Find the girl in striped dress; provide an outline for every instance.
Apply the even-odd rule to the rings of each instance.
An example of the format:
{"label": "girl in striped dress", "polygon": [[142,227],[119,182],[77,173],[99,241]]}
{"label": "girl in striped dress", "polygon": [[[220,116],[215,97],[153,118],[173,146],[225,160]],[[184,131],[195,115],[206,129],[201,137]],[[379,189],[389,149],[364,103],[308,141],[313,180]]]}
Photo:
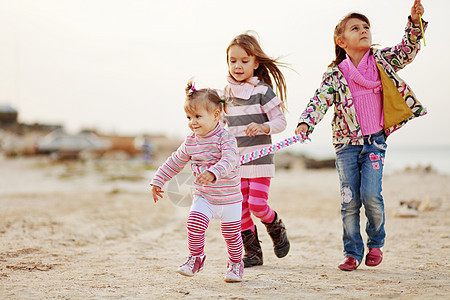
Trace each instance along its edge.
{"label": "girl in striped dress", "polygon": [[185,263],[178,268],[177,272],[186,276],[192,276],[203,268],[205,260],[204,248],[205,232],[212,217],[220,218],[222,234],[226,242],[228,253],[228,265],[225,277],[226,282],[242,281],[244,266],[242,259],[242,240],[240,232],[242,194],[240,190],[239,159],[237,146],[235,137],[222,127],[220,123],[222,113],[226,111],[226,103],[221,99],[216,91],[211,89],[204,89],[196,90],[190,81],[186,89],[187,98],[184,105],[189,127],[192,131],[178,149],[156,172],[151,182],[153,199],[156,203],[162,196],[163,185],[182,170],[189,161],[191,161],[191,168],[195,178],[193,194],[194,197],[187,223],[189,255]]}
{"label": "girl in striped dress", "polygon": [[[285,79],[278,67],[279,63],[265,54],[261,48],[257,39],[246,32],[233,39],[227,49],[227,60],[229,73],[227,85],[224,92],[230,104],[229,110],[225,117],[229,129],[236,137],[240,156],[272,144],[271,135],[281,132],[286,128],[286,120],[284,116],[286,88]],[[241,229],[245,252],[243,260],[246,268],[263,264],[263,255],[256,228],[251,218],[252,214],[262,221],[273,241],[274,251],[277,257],[281,258],[288,254],[290,246],[286,233],[285,226],[277,214],[267,203],[270,181],[275,172],[273,155],[269,155],[242,165],[240,169],[241,181],[241,189],[243,196]],[[272,77],[281,98],[278,98],[272,89]]]}

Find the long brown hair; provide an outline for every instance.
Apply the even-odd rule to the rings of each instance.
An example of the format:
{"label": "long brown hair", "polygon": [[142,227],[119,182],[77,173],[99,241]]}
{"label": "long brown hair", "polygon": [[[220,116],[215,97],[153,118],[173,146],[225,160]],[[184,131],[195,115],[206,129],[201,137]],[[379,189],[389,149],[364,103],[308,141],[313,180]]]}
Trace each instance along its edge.
{"label": "long brown hair", "polygon": [[256,60],[259,64],[258,68],[254,71],[254,75],[258,77],[262,81],[267,84],[273,89],[272,78],[275,84],[277,93],[282,102],[281,107],[283,111],[286,111],[286,93],[287,87],[285,78],[279,67],[288,67],[287,64],[279,62],[277,58],[272,58],[265,54],[260,45],[256,37],[252,35],[250,31],[248,31],[235,37],[230,43],[226,51],[227,55],[227,65],[229,62],[229,50],[232,46],[236,45],[244,49],[249,56],[255,56]]}
{"label": "long brown hair", "polygon": [[370,22],[368,18],[364,15],[359,13],[354,12],[347,14],[336,26],[334,31],[334,35],[335,53],[336,57],[334,61],[329,65],[330,67],[339,65],[342,61],[346,59],[346,54],[345,50],[338,46],[337,41],[338,38],[342,37],[343,34],[347,23],[350,19],[358,19],[365,22],[370,26]]}

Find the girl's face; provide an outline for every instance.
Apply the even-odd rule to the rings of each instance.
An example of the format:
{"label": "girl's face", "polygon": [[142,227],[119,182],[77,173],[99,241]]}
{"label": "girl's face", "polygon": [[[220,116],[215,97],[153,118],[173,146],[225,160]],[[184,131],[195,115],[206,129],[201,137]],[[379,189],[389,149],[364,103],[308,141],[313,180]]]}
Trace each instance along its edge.
{"label": "girl's face", "polygon": [[240,82],[244,81],[248,79],[254,75],[254,70],[256,70],[259,65],[257,61],[255,56],[249,56],[243,48],[237,45],[234,45],[229,48],[228,53],[228,69],[230,74],[235,80]]}
{"label": "girl's face", "polygon": [[372,45],[372,35],[370,30],[370,26],[364,21],[356,18],[353,18],[347,21],[342,37],[338,38],[337,41],[338,45],[342,48],[349,54],[357,52],[367,52]]}
{"label": "girl's face", "polygon": [[219,119],[220,115],[220,111],[218,109],[213,112],[209,112],[205,107],[201,106],[194,110],[196,111],[188,112],[186,110],[186,114],[188,121],[188,126],[196,135],[201,136],[205,136],[217,126]]}

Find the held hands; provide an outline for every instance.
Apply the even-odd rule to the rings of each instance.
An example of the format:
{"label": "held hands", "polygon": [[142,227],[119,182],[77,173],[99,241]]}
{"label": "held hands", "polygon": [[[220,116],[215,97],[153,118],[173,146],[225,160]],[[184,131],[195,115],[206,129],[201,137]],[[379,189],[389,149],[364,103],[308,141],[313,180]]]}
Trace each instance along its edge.
{"label": "held hands", "polygon": [[160,199],[158,198],[162,198],[163,196],[162,194],[164,193],[161,189],[160,187],[152,185],[151,188],[152,186],[152,195],[155,203]]}
{"label": "held hands", "polygon": [[421,3],[421,0],[415,0],[413,5],[411,9],[411,19],[415,25],[420,23],[420,16],[423,16],[424,12],[424,8]]}
{"label": "held hands", "polygon": [[245,130],[245,134],[250,137],[255,136],[259,133],[263,133],[268,134],[270,130],[270,126],[267,124],[258,124],[254,122],[253,122],[249,124]]}
{"label": "held hands", "polygon": [[215,175],[212,172],[208,171],[204,171],[199,175],[197,177],[197,182],[202,185],[206,185],[212,182],[216,179]]}
{"label": "held hands", "polygon": [[297,135],[301,133],[308,133],[309,126],[305,123],[302,123],[296,128],[295,133]]}

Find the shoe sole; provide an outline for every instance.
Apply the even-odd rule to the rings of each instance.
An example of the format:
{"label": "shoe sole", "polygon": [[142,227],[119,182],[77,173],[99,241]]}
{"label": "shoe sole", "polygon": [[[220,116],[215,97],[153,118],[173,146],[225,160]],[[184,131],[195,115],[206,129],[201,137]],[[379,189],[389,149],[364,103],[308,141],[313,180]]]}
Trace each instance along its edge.
{"label": "shoe sole", "polygon": [[200,268],[197,272],[192,274],[188,273],[184,273],[183,271],[179,270],[175,271],[178,273],[184,276],[191,277],[193,277],[196,273],[200,272],[203,268],[204,267]]}
{"label": "shoe sole", "polygon": [[370,267],[374,267],[379,265],[380,263],[381,265],[382,259],[380,262],[376,264],[372,263],[365,262],[365,265]]}
{"label": "shoe sole", "polygon": [[247,268],[260,265],[263,265],[263,260],[261,256],[261,259],[259,259],[256,257],[251,257],[253,258],[243,258],[244,268]]}
{"label": "shoe sole", "polygon": [[181,274],[181,275],[189,277],[193,277],[195,274],[196,273],[192,274],[185,273],[179,270],[177,270],[177,273]]}
{"label": "shoe sole", "polygon": [[284,247],[278,249],[274,249],[274,251],[275,255],[279,258],[283,258],[284,257],[289,253],[290,249],[290,244],[288,240],[287,246],[286,244]]}
{"label": "shoe sole", "polygon": [[263,265],[263,262],[252,263],[248,263],[246,264],[244,260],[244,268],[248,268],[256,266]]}
{"label": "shoe sole", "polygon": [[343,271],[353,271],[357,269],[357,267],[353,269],[346,268],[339,266],[338,267],[339,269]]}
{"label": "shoe sole", "polygon": [[338,268],[343,271],[352,271],[356,270],[359,266],[361,264],[357,264],[355,268],[351,269],[347,268],[343,266],[339,265]]}
{"label": "shoe sole", "polygon": [[225,278],[224,281],[230,283],[238,282],[242,282],[242,279],[229,278]]}

